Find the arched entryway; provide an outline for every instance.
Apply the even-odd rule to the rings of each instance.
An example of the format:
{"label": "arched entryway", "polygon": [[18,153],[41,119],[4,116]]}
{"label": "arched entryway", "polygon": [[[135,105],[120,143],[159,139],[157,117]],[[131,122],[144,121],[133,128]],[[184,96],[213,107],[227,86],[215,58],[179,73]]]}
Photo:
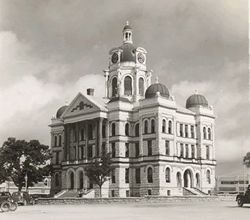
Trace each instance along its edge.
{"label": "arched entryway", "polygon": [[184,181],[184,187],[190,188],[193,187],[192,177],[192,173],[190,169],[187,169],[184,173],[183,177]]}
{"label": "arched entryway", "polygon": [[69,183],[69,189],[74,189],[74,183],[75,185],[74,181],[75,183],[74,178],[74,173],[71,171],[69,174],[69,181],[70,185]]}
{"label": "arched entryway", "polygon": [[79,189],[83,189],[84,181],[84,176],[83,171],[80,171],[79,174],[78,179],[79,177],[79,183],[78,187]]}

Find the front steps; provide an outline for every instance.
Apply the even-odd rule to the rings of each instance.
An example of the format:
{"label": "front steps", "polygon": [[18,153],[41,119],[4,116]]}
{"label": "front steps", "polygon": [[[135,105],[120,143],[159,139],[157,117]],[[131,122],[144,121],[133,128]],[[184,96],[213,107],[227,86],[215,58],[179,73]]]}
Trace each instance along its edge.
{"label": "front steps", "polygon": [[199,189],[195,188],[183,187],[183,195],[188,196],[192,195],[195,196],[193,195],[199,196],[203,196],[207,195],[207,194],[203,192]]}

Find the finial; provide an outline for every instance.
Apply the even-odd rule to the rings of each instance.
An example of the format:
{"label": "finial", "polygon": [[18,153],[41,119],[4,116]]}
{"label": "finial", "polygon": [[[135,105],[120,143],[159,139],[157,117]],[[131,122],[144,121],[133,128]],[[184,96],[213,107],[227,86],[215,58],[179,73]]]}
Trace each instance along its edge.
{"label": "finial", "polygon": [[65,100],[65,105],[68,105],[68,99]]}
{"label": "finial", "polygon": [[159,83],[159,79],[158,76],[156,76],[155,83]]}
{"label": "finial", "polygon": [[127,19],[126,24],[127,25],[129,25],[129,21]]}
{"label": "finial", "polygon": [[198,94],[198,90],[196,88],[195,90],[195,94]]}

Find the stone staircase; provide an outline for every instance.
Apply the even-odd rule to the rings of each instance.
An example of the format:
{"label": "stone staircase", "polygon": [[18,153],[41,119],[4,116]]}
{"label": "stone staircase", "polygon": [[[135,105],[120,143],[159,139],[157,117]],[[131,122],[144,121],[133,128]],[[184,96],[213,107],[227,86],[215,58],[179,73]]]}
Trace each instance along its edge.
{"label": "stone staircase", "polygon": [[207,194],[196,188],[183,187],[183,195],[189,195],[187,196],[191,195],[196,196],[194,195],[199,196],[203,196],[207,195]]}
{"label": "stone staircase", "polygon": [[92,189],[90,189],[85,192],[80,195],[82,196],[79,196],[79,191],[77,190],[63,190],[58,193],[53,197],[55,198],[75,198],[79,197],[86,198],[94,198],[95,196],[95,191]]}

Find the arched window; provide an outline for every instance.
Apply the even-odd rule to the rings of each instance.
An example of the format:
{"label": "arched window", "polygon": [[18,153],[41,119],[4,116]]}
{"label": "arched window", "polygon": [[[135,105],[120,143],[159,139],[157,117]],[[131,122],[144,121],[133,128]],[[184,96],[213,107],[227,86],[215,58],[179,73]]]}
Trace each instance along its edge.
{"label": "arched window", "polygon": [[112,81],[112,97],[116,96],[117,94],[117,79],[115,76]]}
{"label": "arched window", "polygon": [[144,122],[144,133],[147,134],[148,132],[148,121],[146,119]]}
{"label": "arched window", "polygon": [[186,150],[185,154],[186,153],[185,157],[188,158],[189,158],[189,148],[187,143],[185,146],[185,152]]}
{"label": "arched window", "polygon": [[116,127],[115,123],[116,122],[112,123],[111,132],[112,136],[115,136],[116,132]]}
{"label": "arched window", "polygon": [[57,136],[54,136],[54,146],[57,146]]}
{"label": "arched window", "polygon": [[172,121],[170,119],[168,122],[168,133],[171,134],[172,134]]}
{"label": "arched window", "polygon": [[179,172],[178,171],[176,176],[177,182],[177,187],[181,188],[182,184],[181,173]]}
{"label": "arched window", "polygon": [[207,179],[207,183],[210,184],[211,182],[211,175],[210,170],[207,170],[206,175]]}
{"label": "arched window", "polygon": [[165,179],[168,184],[170,181],[170,169],[168,166],[165,171]]}
{"label": "arched window", "polygon": [[211,140],[212,138],[211,132],[211,128],[208,128],[208,139]]}
{"label": "arched window", "polygon": [[206,146],[206,159],[209,160],[210,158],[210,151],[209,146]]}
{"label": "arched window", "polygon": [[129,136],[129,123],[126,123],[125,126],[125,135],[128,136]]}
{"label": "arched window", "polygon": [[203,139],[206,139],[207,135],[206,134],[206,127],[203,127]]}
{"label": "arched window", "polygon": [[132,78],[130,76],[126,76],[124,80],[124,94],[128,96],[132,95]]}
{"label": "arched window", "polygon": [[139,94],[142,96],[144,96],[144,79],[140,77],[139,80]]}
{"label": "arched window", "polygon": [[148,183],[153,183],[153,170],[150,166],[147,170],[147,179]]}
{"label": "arched window", "polygon": [[55,175],[55,186],[59,186],[60,185],[59,174],[57,172]]}
{"label": "arched window", "polygon": [[138,137],[139,135],[139,123],[135,125],[135,136]]}
{"label": "arched window", "polygon": [[155,133],[155,120],[153,118],[151,121],[151,133]]}
{"label": "arched window", "polygon": [[84,103],[81,101],[79,104],[79,108],[81,111],[84,107]]}
{"label": "arched window", "polygon": [[162,133],[165,133],[166,131],[166,121],[167,120],[163,119],[162,124]]}

